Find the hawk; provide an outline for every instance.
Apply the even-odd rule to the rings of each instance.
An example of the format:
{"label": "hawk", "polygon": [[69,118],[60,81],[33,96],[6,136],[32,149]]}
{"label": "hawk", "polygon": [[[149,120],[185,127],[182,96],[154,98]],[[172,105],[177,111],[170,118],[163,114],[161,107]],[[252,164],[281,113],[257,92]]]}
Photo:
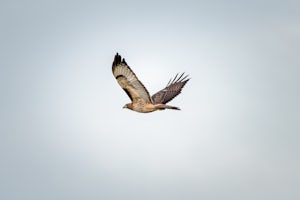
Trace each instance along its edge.
{"label": "hawk", "polygon": [[171,78],[166,87],[158,92],[151,96],[143,84],[139,80],[135,74],[127,64],[124,58],[123,58],[117,53],[112,64],[112,71],[114,76],[117,80],[122,89],[126,92],[130,99],[132,103],[128,103],[122,108],[127,108],[134,111],[144,113],[152,112],[157,110],[172,109],[176,110],[180,110],[179,108],[174,106],[166,105],[166,103],[170,101],[179,94],[180,94],[182,89],[189,80],[188,75],[184,76],[184,72],[180,76],[176,75],[172,80]]}

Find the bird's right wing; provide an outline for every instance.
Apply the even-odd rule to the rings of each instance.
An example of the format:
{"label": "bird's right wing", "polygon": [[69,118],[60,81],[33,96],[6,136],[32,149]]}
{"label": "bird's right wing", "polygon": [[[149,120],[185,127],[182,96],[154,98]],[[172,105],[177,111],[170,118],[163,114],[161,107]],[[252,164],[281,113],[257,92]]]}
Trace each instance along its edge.
{"label": "bird's right wing", "polygon": [[149,94],[147,90],[141,82],[140,82],[135,74],[130,68],[125,61],[123,57],[123,60],[119,54],[118,56],[118,52],[115,56],[112,66],[112,71],[119,84],[122,88],[127,94],[133,103],[134,103],[141,100],[146,103],[150,103],[152,102]]}
{"label": "bird's right wing", "polygon": [[152,100],[154,104],[165,104],[170,101],[174,98],[179,94],[180,94],[182,89],[184,86],[189,80],[188,75],[184,76],[184,73],[178,77],[178,73],[173,80],[171,79],[165,88],[156,93],[152,96]]}

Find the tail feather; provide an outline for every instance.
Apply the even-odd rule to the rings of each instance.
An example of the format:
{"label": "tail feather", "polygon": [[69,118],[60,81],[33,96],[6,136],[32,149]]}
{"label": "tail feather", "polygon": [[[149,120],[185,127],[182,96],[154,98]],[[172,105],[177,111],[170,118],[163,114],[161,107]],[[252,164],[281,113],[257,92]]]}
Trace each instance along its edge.
{"label": "tail feather", "polygon": [[170,106],[165,104],[156,104],[155,107],[160,110],[168,109],[179,110],[181,109],[179,108],[174,106]]}
{"label": "tail feather", "polygon": [[180,108],[173,106],[166,105],[166,109],[180,110]]}

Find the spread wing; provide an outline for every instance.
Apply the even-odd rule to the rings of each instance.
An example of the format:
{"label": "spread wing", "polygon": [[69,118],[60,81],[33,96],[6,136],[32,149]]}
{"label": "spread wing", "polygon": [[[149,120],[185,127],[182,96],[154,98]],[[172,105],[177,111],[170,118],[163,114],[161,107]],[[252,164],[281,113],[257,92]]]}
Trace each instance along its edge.
{"label": "spread wing", "polygon": [[119,84],[122,88],[127,94],[133,103],[138,102],[136,101],[141,100],[146,103],[150,103],[152,102],[149,94],[147,90],[141,82],[140,82],[135,74],[126,63],[124,58],[122,59],[118,52],[115,56],[112,66],[112,71]]}
{"label": "spread wing", "polygon": [[179,94],[180,94],[182,89],[184,86],[189,80],[188,75],[184,76],[184,73],[178,77],[178,73],[173,80],[171,79],[165,88],[156,93],[152,96],[152,100],[154,104],[165,104],[170,101],[174,98]]}

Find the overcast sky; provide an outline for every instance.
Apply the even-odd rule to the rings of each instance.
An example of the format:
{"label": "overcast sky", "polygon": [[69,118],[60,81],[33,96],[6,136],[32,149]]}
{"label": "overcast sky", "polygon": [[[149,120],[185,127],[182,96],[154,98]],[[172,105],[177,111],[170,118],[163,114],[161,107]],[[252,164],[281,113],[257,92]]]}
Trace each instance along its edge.
{"label": "overcast sky", "polygon": [[[265,200],[300,199],[300,149],[299,145],[300,121],[300,1],[157,1],[15,1],[2,2],[0,8],[0,93],[0,178],[0,199],[45,200],[100,200],[199,200]],[[139,78],[152,94],[163,88],[176,73],[186,72],[191,78],[180,95],[168,104],[180,107],[181,111],[169,110],[143,114],[121,108],[130,101],[111,73],[111,65],[116,52],[123,56]]]}

